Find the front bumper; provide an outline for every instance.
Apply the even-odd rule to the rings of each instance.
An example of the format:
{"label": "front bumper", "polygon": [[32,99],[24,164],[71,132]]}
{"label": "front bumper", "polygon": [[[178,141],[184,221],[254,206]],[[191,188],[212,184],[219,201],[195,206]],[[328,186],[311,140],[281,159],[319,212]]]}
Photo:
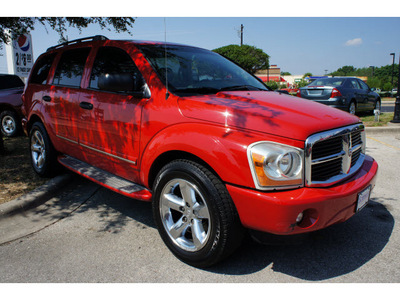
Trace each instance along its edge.
{"label": "front bumper", "polygon": [[[284,235],[295,234],[318,230],[329,226],[336,223],[344,222],[355,214],[358,194],[369,186],[374,187],[377,177],[378,165],[372,157],[366,155],[365,160],[360,170],[347,180],[333,186],[325,188],[310,188],[306,187],[294,190],[282,191],[266,192],[248,189],[227,184],[227,188],[235,204],[243,226],[252,229],[277,234]],[[302,222],[296,222],[296,217],[303,211],[304,215]]]}

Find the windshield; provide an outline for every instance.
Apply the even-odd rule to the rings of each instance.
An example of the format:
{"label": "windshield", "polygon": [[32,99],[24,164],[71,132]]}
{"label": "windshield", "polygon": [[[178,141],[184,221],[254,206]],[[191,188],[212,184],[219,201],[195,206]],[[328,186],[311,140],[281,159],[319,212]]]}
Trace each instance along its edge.
{"label": "windshield", "polygon": [[266,86],[256,78],[232,62],[216,53],[203,49],[185,46],[167,45],[139,45],[138,47],[149,61],[165,85],[168,81],[168,90],[179,95],[196,94],[212,94],[220,91],[235,90],[269,90]]}
{"label": "windshield", "polygon": [[343,78],[325,78],[321,79],[317,79],[308,85],[309,86],[331,86],[336,87],[342,85],[342,84],[344,80]]}

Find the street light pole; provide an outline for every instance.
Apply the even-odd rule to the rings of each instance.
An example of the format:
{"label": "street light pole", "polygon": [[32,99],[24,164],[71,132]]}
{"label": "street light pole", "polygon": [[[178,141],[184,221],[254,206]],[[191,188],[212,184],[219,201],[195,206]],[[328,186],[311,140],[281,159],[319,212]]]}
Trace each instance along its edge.
{"label": "street light pole", "polygon": [[394,67],[395,57],[395,53],[391,53],[389,54],[393,56],[392,69],[392,83],[391,81],[392,84],[392,88],[394,83],[393,79]]}
{"label": "street light pole", "polygon": [[400,97],[399,93],[400,87],[400,54],[399,57],[399,66],[398,83],[397,92],[395,104],[394,117],[392,121],[389,122],[396,123],[400,123]]}
{"label": "street light pole", "polygon": [[241,31],[240,29],[241,35],[241,46],[243,46],[243,31],[244,27],[242,23],[241,26]]}

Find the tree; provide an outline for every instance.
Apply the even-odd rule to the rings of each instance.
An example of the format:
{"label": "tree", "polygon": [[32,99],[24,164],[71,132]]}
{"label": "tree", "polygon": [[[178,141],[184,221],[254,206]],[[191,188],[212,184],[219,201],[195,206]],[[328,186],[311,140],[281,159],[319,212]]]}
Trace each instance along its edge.
{"label": "tree", "polygon": [[269,68],[269,56],[260,49],[253,46],[247,45],[238,46],[240,45],[229,45],[227,46],[221,47],[213,50],[213,51],[226,57],[233,61],[249,72],[253,74],[260,70]]}
{"label": "tree", "polygon": [[344,67],[340,68],[336,71],[331,73],[331,75],[336,76],[349,76],[354,75],[353,73],[357,70],[353,67],[355,66],[342,66]]}
{"label": "tree", "polygon": [[304,78],[313,76],[312,75],[312,73],[308,72],[304,74],[303,77]]}
{"label": "tree", "polygon": [[289,72],[283,72],[282,70],[281,75],[282,76],[288,76],[293,75]]}
{"label": "tree", "polygon": [[[131,34],[129,30],[135,22],[135,18],[127,17],[0,17],[0,42],[9,43],[12,35],[16,35],[16,36],[27,33],[34,29],[38,23],[44,26],[49,25],[51,29],[56,31],[60,37],[60,42],[67,41],[65,34],[68,27],[74,27],[80,30],[84,29],[90,24],[98,24],[102,30],[108,26],[113,27],[116,32],[127,32]],[[4,31],[8,29],[10,31]]]}

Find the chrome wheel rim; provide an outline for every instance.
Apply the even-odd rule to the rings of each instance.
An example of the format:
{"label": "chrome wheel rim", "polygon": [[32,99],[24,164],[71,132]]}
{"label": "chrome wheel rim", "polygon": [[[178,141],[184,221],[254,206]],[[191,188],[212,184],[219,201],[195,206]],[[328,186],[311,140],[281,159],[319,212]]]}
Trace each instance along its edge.
{"label": "chrome wheel rim", "polygon": [[46,153],[45,145],[44,140],[42,134],[38,131],[37,130],[32,134],[31,141],[31,151],[32,161],[34,165],[37,169],[41,169],[45,163]]}
{"label": "chrome wheel rim", "polygon": [[380,111],[381,110],[381,106],[379,101],[377,101],[375,105],[375,110],[379,110]]}
{"label": "chrome wheel rim", "polygon": [[356,107],[354,103],[351,103],[350,106],[349,112],[354,115],[356,111]]}
{"label": "chrome wheel rim", "polygon": [[15,131],[16,127],[15,119],[10,116],[5,116],[2,120],[2,125],[3,131],[7,134],[11,134]]}
{"label": "chrome wheel rim", "polygon": [[175,245],[184,250],[191,252],[199,251],[205,246],[210,236],[211,228],[211,222],[209,210],[203,196],[195,185],[184,179],[175,179],[168,182],[164,187],[161,193],[160,204],[160,212],[162,223],[168,235]]}

